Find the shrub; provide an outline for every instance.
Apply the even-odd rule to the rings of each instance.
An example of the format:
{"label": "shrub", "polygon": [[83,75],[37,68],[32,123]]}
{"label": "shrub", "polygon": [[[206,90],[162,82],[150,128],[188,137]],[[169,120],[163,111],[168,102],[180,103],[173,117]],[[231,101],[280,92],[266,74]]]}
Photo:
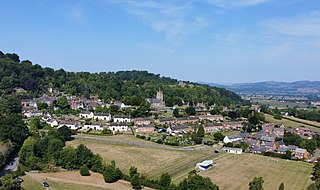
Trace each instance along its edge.
{"label": "shrub", "polygon": [[90,176],[89,168],[85,165],[84,165],[80,167],[80,174],[83,176]]}

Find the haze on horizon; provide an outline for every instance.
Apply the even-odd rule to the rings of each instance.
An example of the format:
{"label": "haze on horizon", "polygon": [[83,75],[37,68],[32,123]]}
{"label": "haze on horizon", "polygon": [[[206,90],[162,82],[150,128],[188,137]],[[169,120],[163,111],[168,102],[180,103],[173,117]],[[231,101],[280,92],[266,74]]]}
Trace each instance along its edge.
{"label": "haze on horizon", "polygon": [[0,34],[0,50],[4,52],[17,53],[22,60],[28,59],[36,64],[57,69],[62,68],[69,71],[86,71],[93,72],[127,70],[145,70],[178,79],[192,81],[200,81],[218,83],[232,83],[266,81],[281,81],[320,80],[319,72],[320,68],[320,3],[316,0],[292,0],[288,1],[266,0],[191,0],[187,1],[123,0],[77,0],[61,1],[39,0],[22,1],[16,0],[3,0],[0,7],[0,15],[2,19]]}

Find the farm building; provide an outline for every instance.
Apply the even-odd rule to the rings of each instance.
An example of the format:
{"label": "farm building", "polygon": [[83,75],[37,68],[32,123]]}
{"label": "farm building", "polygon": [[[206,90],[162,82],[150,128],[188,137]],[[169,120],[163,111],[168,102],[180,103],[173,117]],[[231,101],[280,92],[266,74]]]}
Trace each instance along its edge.
{"label": "farm building", "polygon": [[237,148],[224,147],[223,150],[224,151],[227,153],[240,154],[242,154],[243,151],[241,150],[243,149]]}
{"label": "farm building", "polygon": [[198,168],[205,171],[210,169],[213,165],[213,161],[211,160],[204,160],[203,162],[199,163],[196,164],[196,168]]}

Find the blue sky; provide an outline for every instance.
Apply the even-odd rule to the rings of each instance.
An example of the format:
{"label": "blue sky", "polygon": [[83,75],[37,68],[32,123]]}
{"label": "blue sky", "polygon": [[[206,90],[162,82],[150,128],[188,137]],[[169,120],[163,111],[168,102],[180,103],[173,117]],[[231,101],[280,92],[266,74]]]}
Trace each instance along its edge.
{"label": "blue sky", "polygon": [[28,59],[35,63],[57,69],[62,68],[69,71],[88,71],[93,72],[127,70],[144,70],[179,79],[193,81],[202,81],[218,83],[228,83],[268,81],[320,80],[320,0],[172,0],[150,1],[140,0],[40,0],[2,0],[0,7],[1,26],[0,31],[0,49],[4,52],[17,52],[22,59]]}

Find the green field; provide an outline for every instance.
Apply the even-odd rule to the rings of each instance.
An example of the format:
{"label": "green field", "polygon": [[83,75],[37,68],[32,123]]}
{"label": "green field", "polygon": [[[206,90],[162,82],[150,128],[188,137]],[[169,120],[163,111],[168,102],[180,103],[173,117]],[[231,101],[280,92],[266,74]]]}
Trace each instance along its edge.
{"label": "green field", "polygon": [[296,106],[300,108],[306,108],[309,106],[305,103],[301,103],[289,102],[282,102],[274,100],[257,99],[252,99],[251,103],[256,104],[258,102],[259,104],[268,105],[269,105],[274,108],[276,107],[280,109],[283,108],[292,108]]}
{"label": "green field", "polygon": [[264,189],[269,190],[277,190],[281,182],[285,184],[285,189],[292,190],[297,190],[304,189],[312,182],[309,178],[311,174],[313,165],[309,163],[294,161],[290,161],[263,156],[255,154],[245,154],[247,153],[240,155],[229,154],[215,161],[214,167],[208,171],[201,171],[200,175],[210,178],[215,184],[219,185],[221,190],[233,189],[242,190],[247,190],[249,182],[255,177],[263,177],[264,181]]}
{"label": "green field", "polygon": [[[101,155],[104,160],[110,163],[110,161],[115,160],[117,165],[123,172],[128,173],[130,167],[133,166],[137,167],[140,172],[147,177],[154,179],[158,178],[161,174],[166,172],[170,174],[174,174],[186,168],[190,167],[194,167],[196,163],[202,161],[209,156],[210,156],[214,153],[210,151],[199,150],[195,151],[183,151],[146,147],[136,146],[134,145],[120,144],[101,140],[83,139],[75,139],[67,144],[71,146],[76,146],[81,143],[85,145],[95,153]],[[121,135],[117,136],[114,136],[114,138],[127,140],[134,142],[153,143],[152,142],[144,141],[136,138],[132,136]]]}
{"label": "green field", "polygon": [[[298,120],[295,121],[289,120],[284,117],[280,120],[274,119],[272,115],[266,114],[264,114],[265,118],[266,121],[272,123],[282,123],[286,126],[284,127],[289,127],[294,128],[303,126],[304,127],[312,129],[319,130],[320,128],[316,127],[312,126],[312,125],[303,124],[300,122],[304,121],[304,123],[307,123],[312,122],[313,125],[316,123],[320,126],[320,124],[317,122],[307,121],[309,120],[304,120],[299,119],[299,123]],[[298,119],[296,118],[290,118],[292,119]]]}

